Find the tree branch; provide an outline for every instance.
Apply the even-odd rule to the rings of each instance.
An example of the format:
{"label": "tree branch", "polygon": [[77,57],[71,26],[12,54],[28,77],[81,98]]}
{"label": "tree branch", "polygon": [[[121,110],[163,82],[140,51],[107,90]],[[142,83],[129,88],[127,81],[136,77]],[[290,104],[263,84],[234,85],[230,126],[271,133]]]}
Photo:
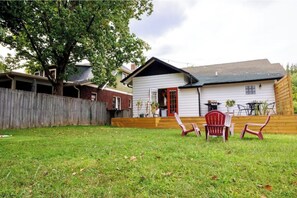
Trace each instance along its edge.
{"label": "tree branch", "polygon": [[32,47],[35,52],[36,52],[38,61],[40,61],[41,64],[49,80],[52,84],[56,84],[55,80],[54,79],[49,71],[49,70],[46,65],[42,59],[41,55],[38,48],[35,44],[33,38],[32,39],[31,35],[23,22],[22,20],[21,23],[21,24],[25,31],[27,36],[30,41]]}
{"label": "tree branch", "polygon": [[[42,14],[44,18],[43,20],[45,23],[45,27],[43,22],[42,24],[45,30],[48,34],[47,34],[49,38],[49,42],[52,47],[53,45],[53,40],[51,36],[51,28],[48,22],[48,18],[46,13],[44,11]],[[53,46],[52,48],[52,52],[56,57],[57,59],[59,56],[56,50],[54,50]]]}

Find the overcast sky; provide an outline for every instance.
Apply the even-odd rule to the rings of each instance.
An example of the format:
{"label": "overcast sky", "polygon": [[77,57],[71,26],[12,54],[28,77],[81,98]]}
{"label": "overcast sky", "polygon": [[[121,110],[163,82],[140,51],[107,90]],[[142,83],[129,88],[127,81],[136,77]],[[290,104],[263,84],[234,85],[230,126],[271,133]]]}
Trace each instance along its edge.
{"label": "overcast sky", "polygon": [[130,26],[132,32],[150,44],[151,50],[145,54],[149,58],[153,56],[166,61],[173,65],[181,67],[183,66],[215,64],[267,58],[271,63],[280,63],[285,66],[287,64],[297,63],[297,0],[153,0],[154,8],[152,15],[148,17],[144,16],[141,21],[132,21]]}
{"label": "overcast sky", "polygon": [[[195,65],[202,65],[250,60],[267,58],[271,63],[280,63],[284,66],[288,64],[297,63],[297,0],[153,0],[154,8],[152,15],[148,17],[144,16],[141,21],[132,21],[130,25],[131,31],[151,45],[151,50],[146,53],[147,58],[154,56],[171,64],[180,67]],[[6,50],[0,48],[2,56]]]}

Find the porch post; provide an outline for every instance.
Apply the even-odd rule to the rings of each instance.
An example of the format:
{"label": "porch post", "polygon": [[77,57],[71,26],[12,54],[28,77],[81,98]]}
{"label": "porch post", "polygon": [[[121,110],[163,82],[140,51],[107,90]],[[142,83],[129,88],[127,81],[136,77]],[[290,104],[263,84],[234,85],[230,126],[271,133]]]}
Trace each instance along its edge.
{"label": "porch post", "polygon": [[200,93],[201,89],[198,87],[197,86],[198,98],[198,104],[199,116],[201,116],[201,103],[200,98],[201,100],[201,94]]}

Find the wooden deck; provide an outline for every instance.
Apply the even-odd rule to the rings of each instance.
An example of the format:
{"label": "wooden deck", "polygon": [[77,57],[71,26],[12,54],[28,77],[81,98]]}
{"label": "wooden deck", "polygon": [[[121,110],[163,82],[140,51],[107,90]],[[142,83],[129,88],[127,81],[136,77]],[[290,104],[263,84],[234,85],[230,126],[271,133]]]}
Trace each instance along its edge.
{"label": "wooden deck", "polygon": [[[143,128],[148,128],[167,129],[174,128],[178,129],[179,127],[174,117],[161,118],[112,118],[112,126],[122,127]],[[272,115],[270,121],[263,131],[265,133],[289,134],[297,134],[297,115],[286,116],[280,115]],[[262,123],[266,120],[266,116],[234,116],[232,119],[232,123],[235,123],[235,132],[239,133],[243,128],[245,123]],[[181,119],[184,123],[189,123],[193,122],[197,123],[200,129],[204,131],[203,125],[205,122],[205,117],[181,117]]]}

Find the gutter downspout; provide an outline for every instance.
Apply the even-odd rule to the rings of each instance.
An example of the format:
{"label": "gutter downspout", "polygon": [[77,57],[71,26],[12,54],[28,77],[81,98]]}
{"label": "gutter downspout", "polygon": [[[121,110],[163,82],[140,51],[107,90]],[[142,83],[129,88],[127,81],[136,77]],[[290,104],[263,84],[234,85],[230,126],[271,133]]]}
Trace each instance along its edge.
{"label": "gutter downspout", "polygon": [[110,81],[106,82],[102,88],[100,89],[103,90],[105,89],[109,82]]}
{"label": "gutter downspout", "polygon": [[16,88],[16,83],[15,79],[11,77],[7,74],[6,73],[6,77],[10,79],[12,81],[11,88],[13,90],[17,89]]}
{"label": "gutter downspout", "polygon": [[201,116],[201,104],[200,100],[201,96],[200,89],[201,88],[197,87],[198,97],[198,104],[199,112],[199,116]]}
{"label": "gutter downspout", "polygon": [[75,86],[77,85],[74,85],[74,87],[78,92],[78,98],[80,98],[80,89]]}
{"label": "gutter downspout", "polygon": [[[102,90],[104,90],[109,83],[109,81],[107,81],[101,89]],[[116,76],[118,72],[117,70],[114,74],[114,76]]]}

